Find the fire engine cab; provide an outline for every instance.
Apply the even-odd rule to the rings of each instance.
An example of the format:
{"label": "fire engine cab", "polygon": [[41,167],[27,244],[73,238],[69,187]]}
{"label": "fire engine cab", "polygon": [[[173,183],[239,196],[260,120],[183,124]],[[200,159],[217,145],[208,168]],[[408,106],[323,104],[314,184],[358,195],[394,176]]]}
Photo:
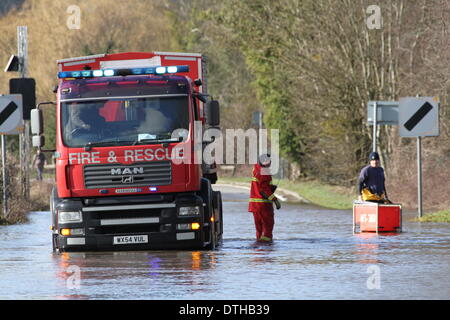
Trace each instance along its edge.
{"label": "fire engine cab", "polygon": [[223,231],[221,194],[211,188],[217,179],[216,165],[205,162],[200,154],[208,143],[199,138],[197,132],[219,126],[219,104],[207,94],[205,58],[201,54],[157,52],[147,53],[131,52],[115,54],[104,54],[58,60],[58,86],[56,90],[56,102],[41,103],[30,113],[34,147],[44,147],[42,107],[47,104],[56,107],[56,147],[54,151],[56,162],[56,182],[49,201],[52,217],[52,242],[55,251],[119,250],[182,248],[200,248],[213,249],[220,243]]}

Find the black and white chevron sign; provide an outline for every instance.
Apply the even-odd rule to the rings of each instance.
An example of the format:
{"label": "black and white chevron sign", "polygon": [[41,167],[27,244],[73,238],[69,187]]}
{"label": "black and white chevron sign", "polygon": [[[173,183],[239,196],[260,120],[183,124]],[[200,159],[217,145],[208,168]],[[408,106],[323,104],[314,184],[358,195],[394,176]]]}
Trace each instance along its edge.
{"label": "black and white chevron sign", "polygon": [[18,94],[1,96],[0,97],[0,134],[4,134],[11,135],[18,134],[23,131],[22,108],[22,95]]}
{"label": "black and white chevron sign", "polygon": [[399,133],[401,137],[435,136],[439,136],[439,99],[436,97],[406,97],[400,99],[399,106]]}

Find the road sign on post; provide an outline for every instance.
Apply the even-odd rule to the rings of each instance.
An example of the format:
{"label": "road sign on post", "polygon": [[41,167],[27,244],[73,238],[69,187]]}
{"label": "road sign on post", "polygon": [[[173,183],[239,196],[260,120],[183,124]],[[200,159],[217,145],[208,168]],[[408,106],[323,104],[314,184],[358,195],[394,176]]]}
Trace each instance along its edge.
{"label": "road sign on post", "polygon": [[7,96],[0,96],[0,124],[1,146],[2,170],[3,181],[2,182],[3,188],[2,205],[3,217],[0,218],[7,218],[9,209],[8,206],[8,183],[6,161],[6,135],[18,134],[23,131],[22,104],[22,95],[9,95]]}
{"label": "road sign on post", "polygon": [[21,133],[24,129],[24,125],[22,115],[22,95],[18,94],[13,95],[0,96],[0,134],[5,135],[12,135]]}
{"label": "road sign on post", "polygon": [[399,100],[399,133],[401,137],[437,136],[439,136],[439,101],[437,97],[406,97]]}
{"label": "road sign on post", "polygon": [[36,86],[34,78],[12,78],[9,82],[10,90],[10,94],[22,94],[23,100],[23,120],[30,120],[30,113],[31,109],[35,108],[36,104],[35,88]]}
{"label": "road sign on post", "polygon": [[255,111],[252,115],[252,122],[253,124],[258,126],[258,156],[264,153],[267,153],[267,145],[264,145],[264,141],[263,122],[263,112],[259,111]]}
{"label": "road sign on post", "polygon": [[377,151],[377,125],[398,125],[398,102],[394,101],[369,101],[367,105],[368,109],[367,118],[369,125],[373,125],[373,146],[372,151],[375,152]]}
{"label": "road sign on post", "polygon": [[369,125],[373,125],[374,121],[374,109],[376,103],[377,123],[379,125],[398,125],[398,112],[399,102],[395,101],[369,101],[367,105],[368,109],[367,110],[367,120]]}
{"label": "road sign on post", "polygon": [[418,216],[421,217],[423,213],[422,202],[422,172],[421,149],[421,138],[424,136],[439,136],[439,99],[436,97],[409,97],[401,98],[399,102],[399,133],[401,137],[417,137],[417,159],[418,181]]}

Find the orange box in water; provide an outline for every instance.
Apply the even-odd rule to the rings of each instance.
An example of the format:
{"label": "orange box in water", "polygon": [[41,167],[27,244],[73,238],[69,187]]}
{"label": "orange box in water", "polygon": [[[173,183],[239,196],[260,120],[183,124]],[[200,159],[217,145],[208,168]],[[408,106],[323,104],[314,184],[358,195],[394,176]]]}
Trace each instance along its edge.
{"label": "orange box in water", "polygon": [[367,202],[359,202],[353,204],[353,232],[357,232],[356,229],[359,225],[359,232],[400,232],[402,225],[402,209],[400,204],[383,204]]}

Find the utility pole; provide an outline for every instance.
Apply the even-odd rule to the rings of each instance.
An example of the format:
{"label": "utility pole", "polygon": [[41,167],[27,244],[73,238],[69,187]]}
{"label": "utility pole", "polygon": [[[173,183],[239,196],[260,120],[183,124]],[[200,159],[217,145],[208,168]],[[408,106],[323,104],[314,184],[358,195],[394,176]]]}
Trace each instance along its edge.
{"label": "utility pole", "polygon": [[377,121],[378,123],[377,114],[377,103],[375,100],[374,104],[373,113],[373,145],[372,150],[373,152],[377,152]]}
{"label": "utility pole", "polygon": [[253,124],[258,126],[258,134],[257,157],[265,153],[267,153],[267,135],[265,131],[263,129],[263,112],[259,111],[255,111],[252,115],[252,122]]}
{"label": "utility pole", "polygon": [[[24,120],[24,132],[19,135],[20,162],[21,172],[22,195],[25,200],[29,200],[30,181],[29,176],[30,150],[30,124],[29,120]],[[28,71],[28,53],[27,30],[27,26],[18,26],[17,29],[18,47],[19,69],[21,78],[26,78]]]}
{"label": "utility pole", "polygon": [[[420,219],[423,215],[422,192],[422,171],[421,146],[421,137],[419,134],[417,137],[417,160],[418,188],[418,216]],[[420,98],[420,94],[416,94],[416,98]]]}
{"label": "utility pole", "polygon": [[[258,155],[264,154],[263,153],[263,112],[259,112],[259,117],[258,122],[259,130],[258,134],[259,142]],[[264,153],[266,153],[265,151]]]}
{"label": "utility pole", "polygon": [[417,136],[417,160],[418,188],[418,216],[419,218],[423,216],[422,192],[422,169],[421,148],[421,136]]}

